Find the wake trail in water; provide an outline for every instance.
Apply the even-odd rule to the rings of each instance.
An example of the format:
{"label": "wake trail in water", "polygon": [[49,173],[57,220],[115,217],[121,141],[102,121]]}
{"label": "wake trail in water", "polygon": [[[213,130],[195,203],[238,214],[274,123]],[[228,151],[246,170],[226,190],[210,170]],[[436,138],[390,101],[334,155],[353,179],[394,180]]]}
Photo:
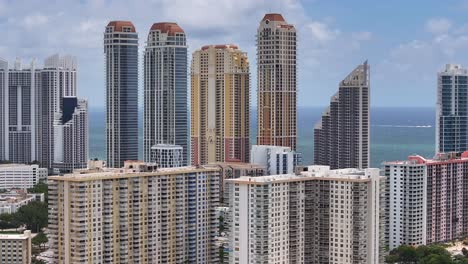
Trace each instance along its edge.
{"label": "wake trail in water", "polygon": [[375,127],[379,127],[396,128],[432,128],[432,126],[430,125],[372,125],[371,126]]}

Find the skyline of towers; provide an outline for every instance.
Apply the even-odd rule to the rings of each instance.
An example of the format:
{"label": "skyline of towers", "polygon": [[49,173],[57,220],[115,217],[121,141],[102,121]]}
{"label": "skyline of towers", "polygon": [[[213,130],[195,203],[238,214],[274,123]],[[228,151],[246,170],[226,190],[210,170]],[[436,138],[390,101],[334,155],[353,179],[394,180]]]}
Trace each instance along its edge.
{"label": "skyline of towers", "polygon": [[468,107],[467,103],[468,93],[468,69],[464,68],[460,65],[454,64],[447,64],[444,70],[438,73],[437,93],[436,114],[436,153],[440,153],[456,151],[460,152],[468,150]]}
{"label": "skyline of towers", "polygon": [[297,147],[297,78],[296,74],[297,62],[297,44],[296,31],[294,26],[287,23],[281,14],[266,14],[260,23],[257,32],[257,85],[258,95],[257,102],[257,145],[270,145],[290,147],[294,152]]}
{"label": "skyline of towers", "polygon": [[121,168],[126,160],[137,160],[138,158],[138,59],[138,34],[132,22],[128,21],[111,21],[107,26],[104,33],[104,47],[106,79],[106,144],[107,166],[113,168]]}
{"label": "skyline of towers", "polygon": [[369,148],[370,142],[369,138],[370,128],[369,110],[370,104],[370,67],[366,61],[362,64],[357,66],[345,79],[340,82],[338,91],[331,97],[330,104],[322,115],[321,119],[316,124],[314,130],[314,164],[319,165],[329,165],[332,169],[355,168],[365,169],[369,167],[370,159]]}
{"label": "skyline of towers", "polygon": [[[6,60],[0,60],[0,86],[1,90],[0,97],[1,106],[0,111],[1,134],[2,138],[0,146],[1,159],[17,163],[25,163],[38,162],[44,168],[48,168],[51,172],[55,167],[56,151],[65,151],[74,160],[67,163],[68,169],[82,168],[88,158],[88,128],[87,119],[80,122],[81,128],[74,130],[67,130],[75,136],[67,141],[59,141],[55,134],[55,127],[59,122],[63,113],[63,98],[76,97],[77,67],[76,57],[70,56],[62,56],[56,54],[44,59],[44,68],[38,68],[34,59],[31,63],[29,68],[23,68],[20,59],[16,60],[11,70]],[[76,142],[75,137],[81,138],[82,144],[72,146],[66,142]],[[73,109],[67,122],[77,122]],[[87,107],[80,109],[80,113],[87,116]],[[86,99],[76,99],[83,103],[87,105]],[[78,154],[81,158],[80,165],[76,159]]]}
{"label": "skyline of towers", "polygon": [[246,53],[240,50],[237,46],[230,44],[224,45],[210,45],[204,46],[193,53],[191,68],[191,137],[192,165],[201,165],[216,162],[249,162],[250,142],[250,118],[249,114],[250,90],[249,61]]}
{"label": "skyline of towers", "polygon": [[[164,22],[153,24],[149,32],[144,54],[144,131],[143,144],[144,160],[148,162],[152,161],[152,148],[156,145],[170,145],[182,147],[182,160],[181,164],[185,166],[189,163],[190,152],[188,96],[188,66],[187,47],[185,32],[175,23]],[[154,157],[158,160],[162,157]]]}

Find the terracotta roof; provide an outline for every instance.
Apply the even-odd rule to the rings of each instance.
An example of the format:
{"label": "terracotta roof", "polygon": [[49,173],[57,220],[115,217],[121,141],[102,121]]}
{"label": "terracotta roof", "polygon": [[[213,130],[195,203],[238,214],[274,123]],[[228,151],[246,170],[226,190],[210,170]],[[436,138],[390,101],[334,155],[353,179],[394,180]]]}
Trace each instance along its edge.
{"label": "terracotta roof", "polygon": [[238,49],[238,46],[237,45],[229,44],[220,44],[218,45],[206,45],[201,48],[201,50],[206,50],[210,48],[210,47],[214,47],[216,49],[225,49],[227,48]]}
{"label": "terracotta roof", "polygon": [[150,31],[156,30],[160,30],[162,33],[166,33],[169,35],[174,35],[177,33],[184,33],[184,31],[177,23],[171,22],[161,22],[159,23],[154,23],[151,28]]}
{"label": "terracotta roof", "polygon": [[106,26],[109,27],[114,27],[114,31],[117,32],[123,32],[123,27],[129,27],[131,28],[131,32],[136,32],[135,28],[132,22],[128,21],[112,21]]}
{"label": "terracotta roof", "polygon": [[285,20],[281,14],[273,13],[268,13],[270,14],[265,14],[264,18],[261,20],[263,21],[267,20],[272,21],[280,21],[285,22]]}

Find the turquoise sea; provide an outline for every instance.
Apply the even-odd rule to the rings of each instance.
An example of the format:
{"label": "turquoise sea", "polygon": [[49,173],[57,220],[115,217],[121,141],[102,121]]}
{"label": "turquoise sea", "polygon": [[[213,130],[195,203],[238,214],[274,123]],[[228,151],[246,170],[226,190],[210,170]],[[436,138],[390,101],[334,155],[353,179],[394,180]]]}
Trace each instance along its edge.
{"label": "turquoise sea", "polygon": [[[383,161],[389,161],[406,159],[408,155],[417,154],[428,157],[434,156],[435,144],[435,112],[434,108],[385,108],[377,107],[371,109],[371,165],[378,168]],[[303,153],[303,165],[312,164],[313,158],[313,129],[314,125],[319,119],[324,108],[322,107],[298,107],[298,126],[299,132],[298,147],[298,151]],[[104,109],[90,109],[90,158],[94,158],[105,159],[105,113]],[[251,110],[251,119],[252,143],[255,144],[256,130],[256,115],[255,110]],[[142,113],[140,113],[140,143],[142,135]],[[141,155],[141,144],[140,145],[140,157]]]}

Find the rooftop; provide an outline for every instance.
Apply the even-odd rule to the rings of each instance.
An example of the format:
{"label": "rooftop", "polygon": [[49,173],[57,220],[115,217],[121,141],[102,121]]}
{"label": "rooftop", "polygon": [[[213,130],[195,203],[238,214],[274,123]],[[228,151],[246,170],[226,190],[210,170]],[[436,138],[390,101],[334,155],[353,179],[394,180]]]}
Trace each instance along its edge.
{"label": "rooftop", "polygon": [[266,13],[262,20],[263,21],[269,20],[270,21],[278,21],[285,22],[285,20],[281,14],[277,13],[268,13],[267,15]]}
{"label": "rooftop", "polygon": [[167,34],[172,36],[176,34],[177,33],[184,33],[184,31],[177,23],[171,22],[161,22],[157,23],[154,23],[151,28],[150,31],[158,30],[162,32],[163,33],[167,33]]}
{"label": "rooftop", "polygon": [[210,48],[211,47],[212,47],[216,49],[229,49],[227,48],[234,49],[238,49],[238,46],[233,44],[219,44],[217,45],[206,45],[201,48],[201,50],[206,50]]}
{"label": "rooftop", "polygon": [[22,234],[0,234],[0,240],[23,240],[31,238],[31,231],[27,230]]}
{"label": "rooftop", "polygon": [[217,172],[220,170],[215,168],[210,168],[187,166],[188,167],[166,168],[158,168],[157,170],[149,172],[135,172],[124,169],[113,169],[107,168],[103,171],[97,172],[95,170],[91,170],[89,173],[85,171],[81,171],[78,173],[67,174],[63,176],[52,176],[48,177],[48,180],[63,181],[82,182],[98,180],[118,179],[140,177],[164,176],[173,175],[187,174],[191,173],[210,172]]}
{"label": "rooftop", "polygon": [[132,22],[128,21],[112,21],[106,26],[108,27],[112,27],[114,28],[114,32],[124,32],[123,29],[125,27],[126,27],[130,28],[130,32],[135,33],[136,31],[136,30]]}

